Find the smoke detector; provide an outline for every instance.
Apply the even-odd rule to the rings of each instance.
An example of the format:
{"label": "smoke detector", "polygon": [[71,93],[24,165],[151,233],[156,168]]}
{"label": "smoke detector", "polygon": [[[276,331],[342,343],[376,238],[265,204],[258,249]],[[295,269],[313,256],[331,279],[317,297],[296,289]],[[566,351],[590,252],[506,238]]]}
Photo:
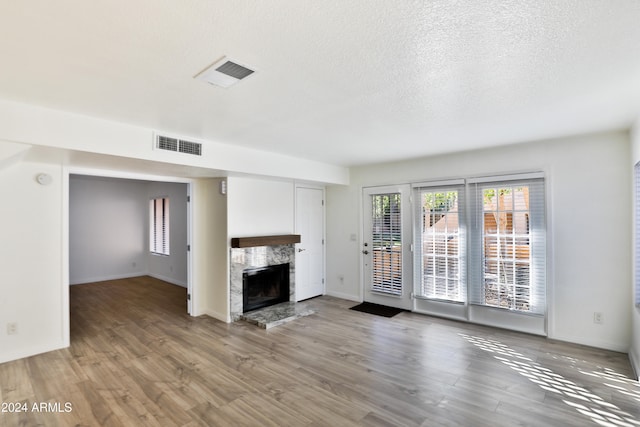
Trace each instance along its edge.
{"label": "smoke detector", "polygon": [[235,61],[232,61],[224,57],[195,76],[196,79],[206,82],[210,84],[226,88],[231,86],[254,73],[255,71]]}

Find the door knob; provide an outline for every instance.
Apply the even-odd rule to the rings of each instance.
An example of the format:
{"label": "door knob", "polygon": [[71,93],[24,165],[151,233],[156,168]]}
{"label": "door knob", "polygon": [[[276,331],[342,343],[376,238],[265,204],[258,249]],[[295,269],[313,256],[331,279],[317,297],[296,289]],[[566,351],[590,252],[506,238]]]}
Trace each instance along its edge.
{"label": "door knob", "polygon": [[299,252],[305,251],[307,249],[303,248],[299,248],[298,251]]}
{"label": "door knob", "polygon": [[370,253],[366,250],[363,250],[362,253],[366,255]]}

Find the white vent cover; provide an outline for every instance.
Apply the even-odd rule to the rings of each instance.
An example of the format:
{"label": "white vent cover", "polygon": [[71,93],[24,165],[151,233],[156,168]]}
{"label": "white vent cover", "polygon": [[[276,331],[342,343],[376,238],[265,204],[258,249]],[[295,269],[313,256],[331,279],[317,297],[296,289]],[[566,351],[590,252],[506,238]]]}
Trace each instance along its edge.
{"label": "white vent cover", "polygon": [[155,137],[154,148],[160,150],[170,151],[183,153],[200,156],[202,155],[202,143],[194,142],[172,137],[156,134]]}
{"label": "white vent cover", "polygon": [[216,62],[194,77],[197,79],[204,81],[210,84],[226,88],[253,74],[255,71],[234,61],[228,60],[225,56],[222,59]]}

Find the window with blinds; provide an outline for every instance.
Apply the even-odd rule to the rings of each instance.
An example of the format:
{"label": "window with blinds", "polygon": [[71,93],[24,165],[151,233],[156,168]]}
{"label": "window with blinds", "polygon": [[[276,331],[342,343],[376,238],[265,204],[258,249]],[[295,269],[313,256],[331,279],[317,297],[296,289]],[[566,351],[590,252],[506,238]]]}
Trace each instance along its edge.
{"label": "window with blinds", "polygon": [[162,197],[160,198],[155,198],[150,200],[150,252],[159,255],[170,255],[169,244],[169,197]]}
{"label": "window with blinds", "polygon": [[415,239],[416,244],[414,250],[417,281],[416,292],[417,297],[459,302],[464,302],[466,298],[464,272],[466,267],[464,263],[465,255],[464,216],[464,189],[462,185],[442,187],[420,187],[414,188],[414,197],[416,209],[416,218],[418,222],[415,227],[416,234]]}
{"label": "window with blinds", "polygon": [[470,248],[469,252],[470,268],[470,303],[481,305],[537,314],[544,314],[546,305],[546,271],[544,185],[542,178],[521,180],[483,181],[470,183],[470,206],[473,213],[470,235]]}
{"label": "window with blinds", "polygon": [[402,295],[402,242],[401,193],[392,193],[390,194],[377,194],[371,196],[372,208],[372,275],[371,290],[387,294]]}

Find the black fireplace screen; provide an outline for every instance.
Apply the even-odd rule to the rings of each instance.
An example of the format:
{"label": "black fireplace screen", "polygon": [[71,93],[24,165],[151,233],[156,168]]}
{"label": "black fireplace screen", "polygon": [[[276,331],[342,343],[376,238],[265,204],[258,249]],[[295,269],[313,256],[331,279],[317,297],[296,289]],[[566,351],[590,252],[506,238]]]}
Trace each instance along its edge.
{"label": "black fireplace screen", "polygon": [[287,301],[289,300],[289,263],[258,268],[246,269],[243,272],[243,312],[249,311]]}

